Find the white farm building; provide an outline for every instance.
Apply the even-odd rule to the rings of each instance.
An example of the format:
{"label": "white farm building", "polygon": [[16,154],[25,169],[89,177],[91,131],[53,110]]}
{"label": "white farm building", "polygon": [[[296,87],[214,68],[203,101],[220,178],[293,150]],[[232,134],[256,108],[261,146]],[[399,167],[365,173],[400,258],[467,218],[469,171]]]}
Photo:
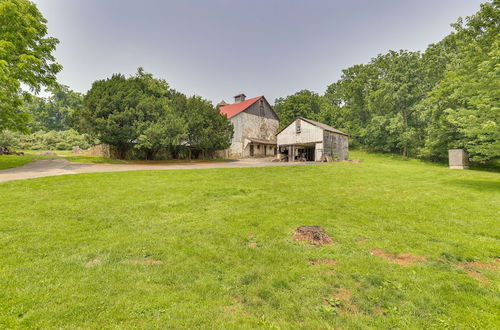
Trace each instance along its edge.
{"label": "white farm building", "polygon": [[294,121],[283,129],[277,135],[277,143],[280,155],[285,159],[289,161],[326,161],[328,157],[332,159],[345,160],[348,158],[348,134],[322,123],[305,118],[299,117]]}

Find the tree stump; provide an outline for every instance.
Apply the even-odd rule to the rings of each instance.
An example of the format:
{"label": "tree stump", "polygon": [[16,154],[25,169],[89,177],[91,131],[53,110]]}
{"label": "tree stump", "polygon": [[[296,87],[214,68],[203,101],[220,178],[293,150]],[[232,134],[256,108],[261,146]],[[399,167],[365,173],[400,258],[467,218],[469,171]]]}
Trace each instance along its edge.
{"label": "tree stump", "polygon": [[297,241],[304,241],[312,245],[317,246],[328,245],[333,243],[332,239],[321,226],[302,226],[297,228],[296,227],[294,234],[293,239]]}

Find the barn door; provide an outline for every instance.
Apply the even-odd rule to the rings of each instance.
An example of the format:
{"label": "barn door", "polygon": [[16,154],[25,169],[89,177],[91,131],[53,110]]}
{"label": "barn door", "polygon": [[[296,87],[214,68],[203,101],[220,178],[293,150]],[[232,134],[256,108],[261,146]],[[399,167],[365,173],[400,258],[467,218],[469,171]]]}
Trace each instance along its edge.
{"label": "barn door", "polygon": [[252,144],[250,144],[250,156],[253,157],[254,155],[254,145]]}

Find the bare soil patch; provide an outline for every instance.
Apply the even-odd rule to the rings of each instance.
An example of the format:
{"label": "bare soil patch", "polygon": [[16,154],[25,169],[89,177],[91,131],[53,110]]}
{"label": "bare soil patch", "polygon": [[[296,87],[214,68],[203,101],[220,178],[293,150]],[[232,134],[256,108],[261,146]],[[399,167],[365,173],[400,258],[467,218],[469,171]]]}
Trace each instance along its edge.
{"label": "bare soil patch", "polygon": [[333,242],[332,238],[330,237],[322,227],[318,226],[302,226],[295,229],[293,239],[297,241],[303,241],[315,246],[319,247],[319,246],[332,244]]}
{"label": "bare soil patch", "polygon": [[249,242],[248,241],[247,246],[252,247],[257,247],[257,243],[254,241],[256,236],[255,234],[251,233],[247,235]]}
{"label": "bare soil patch", "polygon": [[486,263],[477,261],[467,262],[455,264],[457,266],[467,273],[471,277],[477,280],[486,285],[490,285],[491,281],[479,272],[479,270],[485,270],[498,271],[500,270],[500,266],[495,264]]}
{"label": "bare soil patch", "polygon": [[472,269],[468,268],[462,268],[469,276],[473,278],[486,285],[488,285],[492,283],[483,275]]}
{"label": "bare soil patch", "polygon": [[233,303],[231,305],[225,306],[223,308],[226,313],[232,315],[241,314],[248,315],[249,313],[245,311],[244,310],[244,306],[240,298],[234,297],[232,299]]}
{"label": "bare soil patch", "polygon": [[374,313],[380,315],[385,315],[385,313],[382,308],[383,307],[381,307],[377,305],[378,306],[374,306],[373,309]]}
{"label": "bare soil patch", "polygon": [[368,237],[360,236],[359,236],[357,240],[358,243],[363,243],[368,241],[369,239]]}
{"label": "bare soil patch", "polygon": [[352,294],[347,288],[341,287],[336,290],[335,294],[332,294],[326,299],[323,302],[324,305],[329,305],[339,310],[340,312],[348,314],[356,314],[360,312],[356,304],[352,300]]}
{"label": "bare soil patch", "polygon": [[87,261],[84,265],[86,267],[91,267],[96,265],[100,263],[101,261],[101,259],[97,257],[96,257],[94,258],[93,258]]}
{"label": "bare soil patch", "polygon": [[493,270],[497,271],[500,270],[500,265],[493,264],[476,261],[472,261],[474,262],[468,262],[460,264],[468,268],[482,269]]}
{"label": "bare soil patch", "polygon": [[336,261],[332,259],[311,259],[313,260],[309,260],[309,263],[314,266],[325,265],[325,264],[327,265],[336,266]]}
{"label": "bare soil patch", "polygon": [[372,249],[374,250],[370,250],[370,251],[372,255],[376,255],[382,257],[388,261],[392,263],[394,263],[398,264],[402,266],[409,266],[417,262],[422,262],[427,260],[428,259],[424,256],[416,256],[408,253],[396,254],[389,253],[379,249]]}
{"label": "bare soil patch", "polygon": [[163,261],[159,260],[151,259],[144,259],[140,260],[128,260],[128,263],[133,264],[163,264]]}

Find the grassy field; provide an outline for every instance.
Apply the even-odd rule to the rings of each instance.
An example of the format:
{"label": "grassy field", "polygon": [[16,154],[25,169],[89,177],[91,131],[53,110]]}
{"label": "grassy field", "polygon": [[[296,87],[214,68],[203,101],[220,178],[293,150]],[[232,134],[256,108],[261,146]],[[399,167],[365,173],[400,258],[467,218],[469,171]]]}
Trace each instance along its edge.
{"label": "grassy field", "polygon": [[0,170],[16,167],[22,166],[33,161],[37,159],[35,155],[28,154],[23,156],[13,155],[0,155]]}
{"label": "grassy field", "polygon": [[0,170],[22,166],[26,164],[37,160],[44,159],[63,158],[71,162],[88,163],[95,163],[118,164],[127,163],[126,161],[113,159],[102,157],[87,155],[76,155],[71,153],[71,151],[64,151],[58,150],[54,151],[57,155],[37,155],[37,153],[43,152],[39,150],[22,150],[25,154],[24,156],[12,155],[0,155]]}
{"label": "grassy field", "polygon": [[[0,183],[0,328],[196,328],[357,328],[417,328],[494,329],[500,325],[500,173],[450,170],[444,166],[357,152],[351,158],[363,159],[361,163],[336,163],[314,166],[105,173],[64,176]],[[302,225],[320,225],[330,234],[335,244],[316,247],[292,240],[293,229]]]}
{"label": "grassy field", "polygon": [[[71,151],[63,150],[55,150],[56,155],[36,155],[43,151],[37,150],[22,150],[25,154],[24,156],[10,155],[0,155],[0,170],[5,169],[22,166],[28,163],[41,159],[62,158],[72,162],[102,164],[145,164],[156,165],[161,164],[205,162],[204,160],[171,160],[143,161],[139,160],[129,161],[89,155],[74,155]],[[218,158],[216,159],[205,160],[208,162],[219,162],[228,161],[228,159],[222,158]]]}

